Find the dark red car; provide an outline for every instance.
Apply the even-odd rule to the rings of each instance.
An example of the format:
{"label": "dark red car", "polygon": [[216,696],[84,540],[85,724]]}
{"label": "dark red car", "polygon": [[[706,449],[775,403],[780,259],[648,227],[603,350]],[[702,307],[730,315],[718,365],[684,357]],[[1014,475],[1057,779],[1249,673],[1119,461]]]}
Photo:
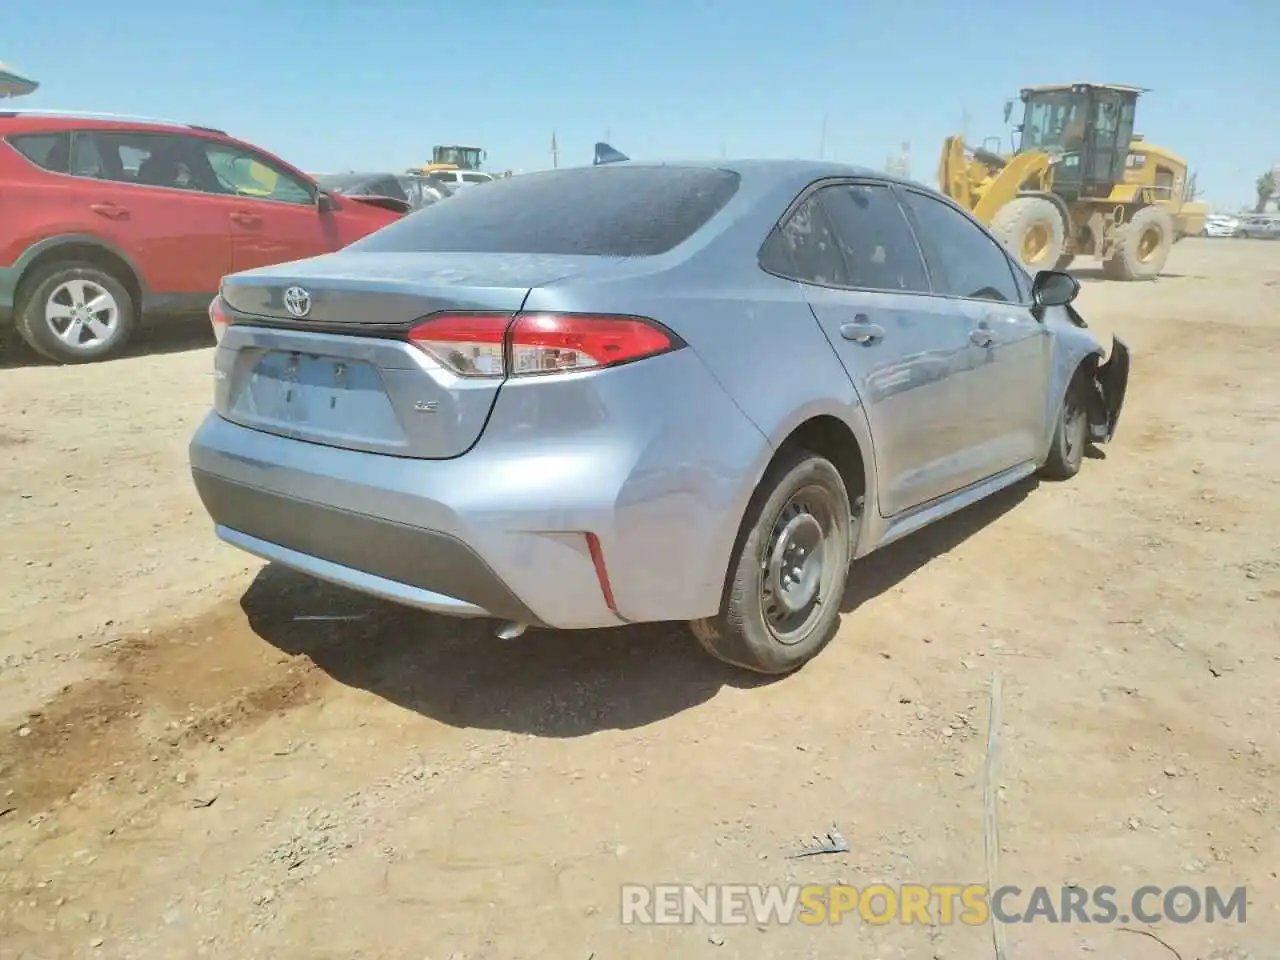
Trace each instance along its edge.
{"label": "dark red car", "polygon": [[205,312],[225,274],[332,252],[402,216],[373,202],[324,192],[313,179],[274,156],[211,127],[0,110],[0,323],[12,324],[27,343],[42,355],[61,362],[96,361],[119,353],[143,319]]}

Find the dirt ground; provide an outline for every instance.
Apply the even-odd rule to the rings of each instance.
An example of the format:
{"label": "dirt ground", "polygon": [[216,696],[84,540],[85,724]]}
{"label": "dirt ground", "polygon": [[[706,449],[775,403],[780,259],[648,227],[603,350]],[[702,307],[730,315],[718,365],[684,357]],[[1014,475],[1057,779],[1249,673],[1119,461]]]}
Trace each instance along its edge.
{"label": "dirt ground", "polygon": [[[77,369],[11,363],[0,371],[0,512],[4,513],[0,608],[0,957],[376,958],[614,960],[618,958],[990,958],[989,926],[623,926],[621,883],[983,882],[983,761],[991,676],[1003,681],[998,884],[1116,886],[1122,899],[1142,884],[1248,887],[1247,922],[1150,927],[1183,958],[1280,956],[1280,862],[1280,243],[1185,240],[1156,284],[1105,284],[1083,270],[1082,312],[1099,331],[1124,336],[1134,353],[1128,401],[1116,440],[1071,483],[1025,485],[855,565],[840,638],[799,674],[765,683],[715,665],[677,625],[496,640],[482,629],[380,604],[255,562],[215,542],[186,472],[186,444],[212,393],[210,349],[203,330],[161,338],[125,360]],[[1160,941],[1107,925],[1009,926],[1010,957],[1168,958]],[[849,853],[788,860],[795,845],[837,824]]]}

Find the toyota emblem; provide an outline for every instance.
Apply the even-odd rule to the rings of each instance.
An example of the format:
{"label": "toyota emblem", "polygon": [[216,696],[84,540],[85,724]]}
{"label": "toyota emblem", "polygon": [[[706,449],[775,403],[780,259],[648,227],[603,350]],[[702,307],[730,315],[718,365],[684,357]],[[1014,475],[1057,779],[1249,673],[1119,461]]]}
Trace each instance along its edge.
{"label": "toyota emblem", "polygon": [[299,286],[291,286],[284,291],[283,299],[286,310],[294,317],[303,318],[307,316],[311,308],[311,295],[307,290]]}

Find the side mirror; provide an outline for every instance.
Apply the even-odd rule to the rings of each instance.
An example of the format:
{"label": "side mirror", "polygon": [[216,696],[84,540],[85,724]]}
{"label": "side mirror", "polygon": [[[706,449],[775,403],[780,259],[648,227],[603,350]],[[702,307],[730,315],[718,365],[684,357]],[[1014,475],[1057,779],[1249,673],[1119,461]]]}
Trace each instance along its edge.
{"label": "side mirror", "polygon": [[1035,275],[1032,288],[1032,298],[1036,307],[1065,306],[1073,302],[1079,293],[1080,285],[1077,279],[1068,273],[1051,270],[1041,270]]}
{"label": "side mirror", "polygon": [[320,213],[327,213],[333,211],[336,206],[333,196],[322,190],[317,192],[316,204],[317,208]]}
{"label": "side mirror", "polygon": [[1013,108],[1013,100],[1009,100],[1005,102],[1003,114],[1005,123],[1009,123]]}

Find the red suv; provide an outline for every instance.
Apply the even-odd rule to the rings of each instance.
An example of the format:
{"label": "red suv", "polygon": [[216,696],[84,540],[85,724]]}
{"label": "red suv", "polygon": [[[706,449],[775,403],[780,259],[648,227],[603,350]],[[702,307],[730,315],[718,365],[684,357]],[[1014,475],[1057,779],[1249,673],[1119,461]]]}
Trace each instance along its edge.
{"label": "red suv", "polygon": [[0,323],[11,323],[33,349],[61,363],[106,359],[122,349],[142,319],[205,312],[225,274],[334,251],[398,218],[402,214],[350,197],[327,194],[311,178],[277,158],[215,129],[186,125],[6,111],[0,113]]}

